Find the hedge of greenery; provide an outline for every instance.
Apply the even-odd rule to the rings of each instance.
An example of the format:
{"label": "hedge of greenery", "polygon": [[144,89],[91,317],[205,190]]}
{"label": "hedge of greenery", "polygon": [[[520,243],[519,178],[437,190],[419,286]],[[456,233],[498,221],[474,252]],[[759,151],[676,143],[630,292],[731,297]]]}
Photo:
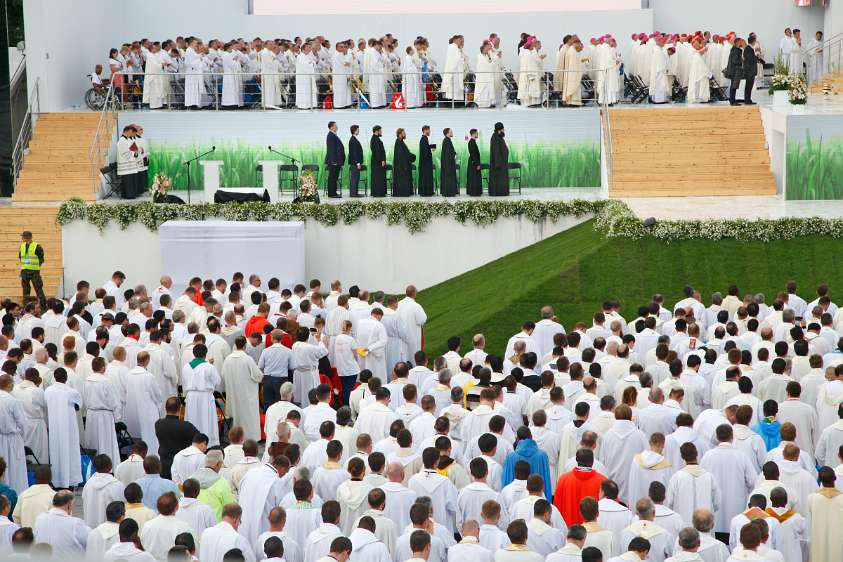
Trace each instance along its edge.
{"label": "hedge of greenery", "polygon": [[552,201],[505,199],[491,199],[440,201],[350,201],[332,204],[290,203],[205,203],[188,205],[158,204],[149,202],[110,204],[88,204],[78,198],[63,202],[56,220],[62,225],[83,219],[103,231],[112,221],[124,229],[137,222],[155,232],[162,223],[171,220],[193,220],[218,219],[238,221],[299,220],[314,220],[324,225],[353,224],[362,218],[386,220],[389,225],[403,225],[411,232],[422,232],[435,217],[449,217],[462,224],[489,225],[501,218],[518,217],[537,223],[568,217],[593,216],[595,229],[612,238],[654,238],[665,241],[698,239],[705,240],[733,239],[751,241],[787,240],[807,236],[825,236],[843,239],[843,219],[806,218],[759,219],[665,220],[648,227],[623,202],[615,200],[592,201],[586,200]]}

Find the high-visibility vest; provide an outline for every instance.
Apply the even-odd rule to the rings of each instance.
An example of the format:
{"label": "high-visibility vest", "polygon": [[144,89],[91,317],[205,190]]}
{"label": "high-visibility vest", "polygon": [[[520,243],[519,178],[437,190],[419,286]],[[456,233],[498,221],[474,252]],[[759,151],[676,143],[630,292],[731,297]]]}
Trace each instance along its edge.
{"label": "high-visibility vest", "polygon": [[19,250],[20,261],[22,270],[40,270],[40,261],[36,254],[36,250],[39,245],[33,241],[29,243],[28,248],[26,243],[22,243]]}

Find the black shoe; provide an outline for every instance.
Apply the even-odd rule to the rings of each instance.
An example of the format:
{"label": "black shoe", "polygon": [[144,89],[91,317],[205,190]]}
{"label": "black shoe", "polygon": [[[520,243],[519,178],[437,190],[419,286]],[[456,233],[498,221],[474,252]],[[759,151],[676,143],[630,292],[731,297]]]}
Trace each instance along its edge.
{"label": "black shoe", "polygon": [[746,101],[745,100],[744,105],[757,105],[756,102],[750,101]]}
{"label": "black shoe", "polygon": [[741,103],[736,101],[731,101],[729,102],[731,106],[737,106],[741,105]]}
{"label": "black shoe", "polygon": [[358,194],[354,194],[349,197],[356,198],[364,198],[365,196],[366,195]]}
{"label": "black shoe", "polygon": [[341,195],[335,194],[329,194],[329,198],[337,199],[341,199],[342,198]]}

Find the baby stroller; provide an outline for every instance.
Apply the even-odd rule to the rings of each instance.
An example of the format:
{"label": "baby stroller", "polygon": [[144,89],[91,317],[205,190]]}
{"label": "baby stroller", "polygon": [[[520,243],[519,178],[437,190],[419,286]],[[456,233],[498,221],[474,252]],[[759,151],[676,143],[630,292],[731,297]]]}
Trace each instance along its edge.
{"label": "baby stroller", "polygon": [[115,428],[121,460],[125,460],[131,455],[133,447],[136,441],[130,434],[125,423],[121,422],[116,422]]}

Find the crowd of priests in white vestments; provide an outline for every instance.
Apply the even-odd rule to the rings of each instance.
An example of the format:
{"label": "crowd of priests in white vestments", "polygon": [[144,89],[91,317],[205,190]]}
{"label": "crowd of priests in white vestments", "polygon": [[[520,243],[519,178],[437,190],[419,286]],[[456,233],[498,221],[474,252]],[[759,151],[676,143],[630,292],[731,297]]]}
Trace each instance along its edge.
{"label": "crowd of priests in white vestments", "polygon": [[[431,57],[429,40],[421,35],[405,47],[391,34],[369,39],[331,41],[322,36],[295,39],[211,40],[206,43],[193,36],[160,41],[140,40],[112,50],[107,65],[123,102],[141,104],[155,110],[166,106],[194,108],[211,107],[235,108],[258,105],[266,109],[296,108],[300,109],[344,108],[362,104],[370,108],[388,107],[396,94],[401,92],[405,108],[423,107],[437,100],[456,107],[470,102],[480,107],[501,107],[515,99],[523,106],[538,106],[553,96],[567,106],[582,106],[583,79],[591,80],[598,101],[616,104],[623,95],[622,63],[616,40],[610,35],[592,38],[587,46],[575,35],[565,35],[552,63],[543,51],[539,39],[524,33],[517,47],[518,67],[511,69],[505,67],[500,35],[492,33],[476,47],[467,48],[462,34],[450,37],[442,67]],[[138,83],[143,88],[140,97],[131,93],[128,85]]]}
{"label": "crowd of priests in white vestments", "polygon": [[[494,350],[479,333],[467,341],[455,335],[442,342],[425,342],[427,315],[412,284],[401,298],[334,281],[324,290],[319,280],[284,288],[278,279],[235,273],[230,280],[193,278],[182,291],[165,275],[153,291],[141,284],[130,289],[118,270],[100,288],[82,280],[71,300],[4,302],[0,352],[0,556],[116,561],[429,562],[840,562],[843,558],[843,313],[824,284],[811,294],[791,281],[771,299],[731,286],[705,300],[689,285],[675,304],[658,294],[637,309],[622,311],[618,302],[607,299],[589,321],[564,327],[548,305]],[[443,344],[448,352],[429,355],[423,349]]]}

